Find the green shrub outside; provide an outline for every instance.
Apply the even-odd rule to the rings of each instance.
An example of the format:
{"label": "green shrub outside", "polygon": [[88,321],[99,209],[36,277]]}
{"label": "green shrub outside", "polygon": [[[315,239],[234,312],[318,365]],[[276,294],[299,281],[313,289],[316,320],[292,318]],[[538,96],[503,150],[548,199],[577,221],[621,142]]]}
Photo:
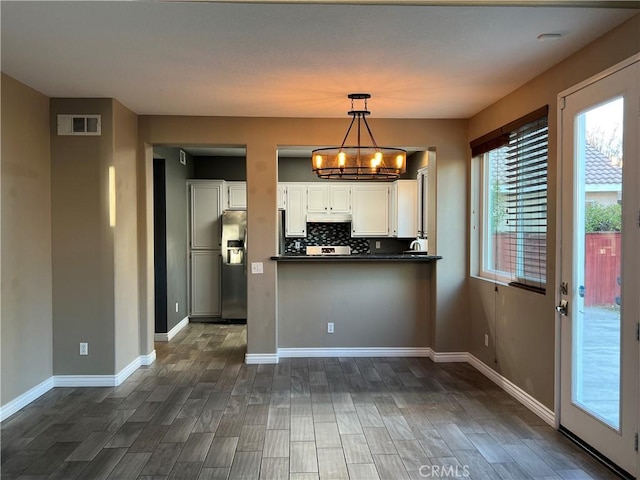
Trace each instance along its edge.
{"label": "green shrub outside", "polygon": [[585,229],[587,233],[596,232],[604,232],[621,231],[622,221],[621,212],[621,208],[620,204],[604,205],[596,202],[592,204],[588,204],[586,208]]}

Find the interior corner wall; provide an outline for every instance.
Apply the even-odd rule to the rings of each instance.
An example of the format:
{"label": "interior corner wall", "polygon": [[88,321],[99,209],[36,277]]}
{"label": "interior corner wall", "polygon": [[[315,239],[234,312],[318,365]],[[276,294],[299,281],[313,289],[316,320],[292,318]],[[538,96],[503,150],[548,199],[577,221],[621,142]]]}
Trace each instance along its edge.
{"label": "interior corner wall", "polygon": [[[499,286],[497,294],[491,283],[475,278],[470,279],[470,301],[471,323],[470,352],[549,408],[553,409],[554,399],[555,312],[554,307],[556,291],[556,225],[558,170],[558,151],[557,96],[561,92],[640,52],[640,14],[632,18],[476,115],[469,122],[469,142],[544,105],[549,104],[548,232],[547,250],[548,255],[546,296],[541,295],[506,286]],[[489,348],[484,347],[484,333],[490,336]]]}
{"label": "interior corner wall", "polygon": [[137,197],[137,115],[113,99],[113,157],[111,163],[115,168],[116,213],[114,231],[114,256],[113,260],[114,276],[114,312],[115,334],[115,373],[119,372],[136,359],[140,354],[139,342],[140,328],[138,304],[139,300],[138,280]]}
{"label": "interior corner wall", "polygon": [[[113,375],[115,371],[115,322],[114,230],[109,224],[109,200],[108,167],[112,165],[114,152],[113,103],[112,99],[68,99],[54,98],[50,104],[52,184],[52,257],[53,281],[53,375]],[[57,136],[57,114],[101,114],[102,136]],[[79,342],[88,342],[88,356],[79,356]]]}
{"label": "interior corner wall", "polygon": [[1,169],[1,282],[2,286],[0,308],[1,330],[1,374],[0,405],[4,405],[51,377],[53,373],[52,338],[51,208],[51,172],[49,118],[49,98],[6,75],[1,75]]}
{"label": "interior corner wall", "polygon": [[[166,297],[166,330],[156,331],[156,333],[167,333],[188,315],[187,282],[188,268],[187,262],[188,240],[187,236],[189,215],[188,208],[186,180],[193,177],[193,159],[187,156],[187,165],[182,165],[179,160],[179,149],[175,148],[155,147],[154,156],[164,158],[165,182],[165,211],[166,239],[165,243]],[[177,302],[179,311],[174,308]]]}

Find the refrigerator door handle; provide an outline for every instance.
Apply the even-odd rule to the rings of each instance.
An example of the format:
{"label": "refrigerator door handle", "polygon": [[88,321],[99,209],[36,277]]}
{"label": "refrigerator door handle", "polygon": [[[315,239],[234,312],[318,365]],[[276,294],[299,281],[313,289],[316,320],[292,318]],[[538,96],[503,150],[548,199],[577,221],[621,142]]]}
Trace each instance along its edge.
{"label": "refrigerator door handle", "polygon": [[245,277],[246,277],[248,273],[247,264],[247,235],[247,228],[244,229],[243,242],[243,257],[244,269]]}

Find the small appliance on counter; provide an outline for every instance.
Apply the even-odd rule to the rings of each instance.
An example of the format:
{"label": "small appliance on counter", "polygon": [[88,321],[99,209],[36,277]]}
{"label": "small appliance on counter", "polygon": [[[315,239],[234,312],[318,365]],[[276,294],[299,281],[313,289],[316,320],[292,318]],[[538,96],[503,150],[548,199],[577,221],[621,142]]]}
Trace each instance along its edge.
{"label": "small appliance on counter", "polygon": [[224,211],[222,215],[222,235],[221,298],[221,316],[223,320],[247,320],[247,271],[246,264],[247,230],[246,211]]}
{"label": "small appliance on counter", "polygon": [[351,246],[306,246],[306,255],[351,255]]}
{"label": "small appliance on counter", "polygon": [[410,250],[407,252],[426,253],[427,253],[428,249],[428,240],[425,238],[417,238],[410,243],[409,248]]}

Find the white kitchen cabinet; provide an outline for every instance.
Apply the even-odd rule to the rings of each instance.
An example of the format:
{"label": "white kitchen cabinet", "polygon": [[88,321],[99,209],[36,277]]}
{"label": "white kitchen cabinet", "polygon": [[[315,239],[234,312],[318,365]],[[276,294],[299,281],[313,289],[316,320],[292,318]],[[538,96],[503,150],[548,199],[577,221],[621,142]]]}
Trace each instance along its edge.
{"label": "white kitchen cabinet", "polygon": [[352,189],[352,237],[383,237],[389,235],[389,196],[390,188],[388,184],[377,183],[375,184],[362,184],[354,185]]}
{"label": "white kitchen cabinet", "polygon": [[390,234],[393,237],[406,238],[415,238],[417,235],[417,180],[399,180],[390,185]]}
{"label": "white kitchen cabinet", "polygon": [[329,185],[329,206],[331,214],[347,214],[351,213],[352,209],[351,201],[352,189],[351,185]]}
{"label": "white kitchen cabinet", "polygon": [[247,193],[246,182],[226,182],[227,192],[227,203],[226,208],[232,210],[245,210],[247,207]]}
{"label": "white kitchen cabinet", "polygon": [[286,208],[286,188],[283,184],[279,184],[277,188],[277,208],[280,210],[285,210]]}
{"label": "white kitchen cabinet", "polygon": [[223,198],[223,181],[193,181],[189,183],[190,203],[190,249],[219,249],[221,240],[221,228],[220,217],[222,212]]}
{"label": "white kitchen cabinet", "polygon": [[307,185],[307,213],[327,213],[329,206],[329,194],[327,185]]}
{"label": "white kitchen cabinet", "polygon": [[195,316],[221,316],[221,310],[220,294],[221,288],[221,257],[220,250],[212,250],[210,251],[193,251],[190,253],[191,259],[190,271],[191,275],[191,281],[190,290],[191,296],[190,315]]}
{"label": "white kitchen cabinet", "polygon": [[351,214],[351,186],[342,184],[338,185],[335,184],[329,185],[307,184],[307,213],[313,217],[317,214]]}
{"label": "white kitchen cabinet", "polygon": [[285,226],[285,236],[290,237],[306,237],[306,222],[307,200],[306,187],[302,184],[291,183],[286,185],[286,203]]}
{"label": "white kitchen cabinet", "polygon": [[429,170],[427,166],[418,171],[417,180],[417,236],[421,238],[428,238],[428,184]]}

